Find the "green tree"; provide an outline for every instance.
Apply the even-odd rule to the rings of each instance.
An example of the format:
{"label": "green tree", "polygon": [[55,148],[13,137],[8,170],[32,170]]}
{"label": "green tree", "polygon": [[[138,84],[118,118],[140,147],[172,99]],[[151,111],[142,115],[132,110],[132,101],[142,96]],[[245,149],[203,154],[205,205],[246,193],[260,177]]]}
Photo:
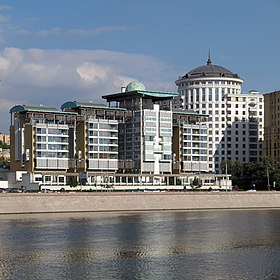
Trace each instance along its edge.
{"label": "green tree", "polygon": [[231,174],[232,172],[232,161],[230,160],[222,160],[221,164],[220,165],[221,170],[223,174],[227,174],[225,173]]}
{"label": "green tree", "polygon": [[243,175],[243,164],[238,160],[234,162],[232,168],[232,175],[237,176],[235,177],[239,177]]}
{"label": "green tree", "polygon": [[7,149],[8,149],[11,147],[7,144],[2,142],[4,141],[0,140],[0,148]]}
{"label": "green tree", "polygon": [[9,168],[10,166],[10,161],[3,156],[1,156],[0,159],[0,167],[5,168]]}
{"label": "green tree", "polygon": [[69,183],[70,187],[76,187],[78,185],[78,181],[76,176],[70,176],[68,180],[68,185]]}

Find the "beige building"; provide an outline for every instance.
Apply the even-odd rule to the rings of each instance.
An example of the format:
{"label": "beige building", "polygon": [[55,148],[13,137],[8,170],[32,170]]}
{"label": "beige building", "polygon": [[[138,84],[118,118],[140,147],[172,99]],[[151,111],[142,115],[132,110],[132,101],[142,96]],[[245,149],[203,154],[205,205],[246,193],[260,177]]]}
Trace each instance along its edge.
{"label": "beige building", "polygon": [[268,93],[264,95],[264,113],[265,111],[264,118],[264,154],[271,159],[272,164],[280,164],[280,91],[276,91],[274,92]]}
{"label": "beige building", "polygon": [[10,135],[6,134],[5,134],[0,133],[0,142],[1,140],[3,144],[5,144],[10,145]]}
{"label": "beige building", "polygon": [[[10,151],[11,157],[10,171],[15,172],[28,172],[39,181],[51,179],[49,175],[42,179],[42,172],[48,172],[54,174],[58,172],[66,172],[69,168],[69,158],[74,151],[73,140],[73,132],[71,129],[75,127],[77,113],[67,112],[62,112],[55,108],[36,106],[17,105],[10,109],[11,119],[10,131],[11,139],[11,147]],[[61,183],[65,182],[64,176],[54,177]]]}

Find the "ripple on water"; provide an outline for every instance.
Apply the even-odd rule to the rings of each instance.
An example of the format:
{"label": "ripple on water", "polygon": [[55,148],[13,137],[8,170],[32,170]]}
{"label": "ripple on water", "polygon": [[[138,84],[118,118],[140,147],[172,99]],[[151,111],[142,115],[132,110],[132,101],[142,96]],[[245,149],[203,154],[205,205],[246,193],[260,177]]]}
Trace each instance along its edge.
{"label": "ripple on water", "polygon": [[262,212],[258,211],[219,211],[201,212],[165,212],[102,216],[98,217],[87,215],[83,217],[59,216],[49,219],[35,218],[29,219],[25,216],[23,220],[10,219],[0,219],[0,280],[62,279],[187,279],[280,279],[280,236],[279,211]]}

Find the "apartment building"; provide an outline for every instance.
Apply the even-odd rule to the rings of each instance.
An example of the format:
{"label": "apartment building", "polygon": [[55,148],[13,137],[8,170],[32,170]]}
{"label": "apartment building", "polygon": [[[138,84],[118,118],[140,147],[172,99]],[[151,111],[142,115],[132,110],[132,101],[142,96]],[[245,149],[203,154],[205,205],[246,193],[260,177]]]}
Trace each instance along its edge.
{"label": "apartment building", "polygon": [[179,110],[173,109],[173,154],[174,172],[179,173],[184,173],[188,172],[193,173],[208,173],[208,132],[207,128],[208,116],[199,114],[194,112],[195,111]]}
{"label": "apartment building", "polygon": [[[11,152],[11,160],[10,169],[12,172],[21,171],[28,172],[36,177],[36,180],[42,180],[42,172],[56,173],[57,172],[67,172],[69,168],[69,156],[74,150],[73,140],[74,138],[73,131],[76,124],[76,113],[68,112],[62,112],[55,108],[38,106],[16,105],[10,109],[11,119],[10,131],[11,141],[10,154]],[[61,183],[65,183],[65,176],[55,176],[55,180],[57,180]],[[46,181],[50,180],[50,176],[46,176]],[[38,176],[33,175],[38,172]]]}
{"label": "apartment building", "polygon": [[178,94],[175,93],[146,90],[144,85],[137,81],[129,83],[120,93],[102,96],[109,103],[109,107],[126,109],[127,111],[124,122],[119,124],[119,169],[123,172],[157,174],[172,173],[172,99]]}
{"label": "apartment building", "polygon": [[[147,90],[142,83],[136,81],[130,83],[118,93],[103,96],[110,106],[88,102],[69,101],[62,104],[60,109],[38,106],[16,105],[10,109],[11,119],[11,171],[30,173],[32,182],[40,182],[45,185],[67,185],[72,176],[85,175],[87,184],[94,186],[98,184],[129,184],[133,185],[150,184],[176,184],[183,181],[190,187],[193,178],[192,174],[206,174],[209,170],[207,153],[209,148],[208,127],[208,115],[189,110],[173,109],[173,99],[179,94],[175,93]],[[213,178],[204,177],[206,184],[220,186],[223,178]]]}
{"label": "apartment building", "polygon": [[265,111],[264,120],[264,153],[271,161],[273,165],[279,165],[280,161],[280,91],[276,91],[270,93],[264,94],[264,113]]}
{"label": "apartment building", "polygon": [[257,162],[261,161],[263,154],[263,95],[256,91],[252,91],[246,94],[241,93],[241,88],[243,81],[240,77],[224,67],[212,64],[212,61],[209,55],[206,65],[200,66],[193,69],[180,78],[175,82],[178,87],[178,91],[179,95],[174,103],[174,109],[192,110],[200,114],[205,114],[209,116],[208,129],[208,170],[214,172],[220,172],[220,168],[222,160],[229,160],[245,162]]}
{"label": "apartment building", "polygon": [[64,103],[61,107],[62,111],[76,113],[77,117],[76,126],[74,131],[75,147],[75,153],[72,158],[70,171],[115,172],[118,170],[118,156],[119,152],[118,148],[119,144],[119,123],[125,122],[124,121],[126,110],[121,108],[110,108],[102,104],[97,104],[90,102],[84,102],[70,101]]}

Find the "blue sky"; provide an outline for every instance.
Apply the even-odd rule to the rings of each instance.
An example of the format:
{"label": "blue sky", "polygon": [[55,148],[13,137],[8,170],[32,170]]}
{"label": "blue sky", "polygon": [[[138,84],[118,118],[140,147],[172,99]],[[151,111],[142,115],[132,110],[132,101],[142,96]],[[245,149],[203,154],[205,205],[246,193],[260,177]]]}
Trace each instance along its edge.
{"label": "blue sky", "polygon": [[32,0],[1,0],[0,8],[0,131],[7,133],[9,128],[9,109],[16,104],[29,104],[59,107],[66,101],[73,100],[102,102],[101,95],[118,92],[121,86],[126,86],[131,80],[139,80],[149,89],[167,91],[177,91],[174,81],[181,75],[200,65],[206,64],[209,48],[213,64],[221,65],[238,74],[244,79],[243,92],[254,89],[264,93],[280,89],[279,75],[280,49],[279,22],[280,0],[237,0],[233,1],[219,0],[202,0],[198,1],[180,0],[120,0],[50,0],[46,1]]}

